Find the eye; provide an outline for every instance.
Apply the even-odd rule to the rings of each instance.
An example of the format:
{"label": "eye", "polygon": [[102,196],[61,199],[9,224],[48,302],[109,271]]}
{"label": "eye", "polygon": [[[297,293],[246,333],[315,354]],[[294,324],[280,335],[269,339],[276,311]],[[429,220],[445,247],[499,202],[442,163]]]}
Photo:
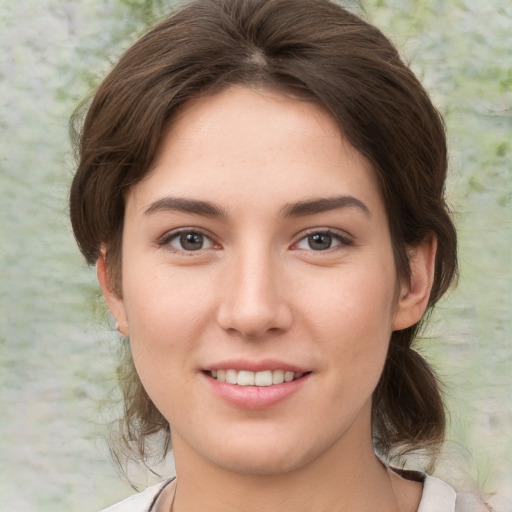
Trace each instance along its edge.
{"label": "eye", "polygon": [[211,239],[199,231],[189,230],[184,230],[170,234],[162,240],[161,244],[171,246],[174,250],[182,252],[192,252],[212,248],[214,244]]}
{"label": "eye", "polygon": [[299,241],[295,246],[296,249],[304,250],[325,251],[341,245],[350,245],[350,242],[345,238],[340,235],[327,230],[325,231],[318,231],[310,233]]}

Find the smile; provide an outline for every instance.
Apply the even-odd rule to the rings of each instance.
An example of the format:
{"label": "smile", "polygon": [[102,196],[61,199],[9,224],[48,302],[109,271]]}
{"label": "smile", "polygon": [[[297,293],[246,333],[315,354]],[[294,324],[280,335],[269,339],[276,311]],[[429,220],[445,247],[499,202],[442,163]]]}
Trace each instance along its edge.
{"label": "smile", "polygon": [[274,370],[267,370],[255,372],[247,370],[239,370],[231,369],[223,370],[222,369],[209,371],[210,376],[218,381],[241,386],[258,386],[265,387],[282,384],[286,382],[290,382],[301,378],[304,374],[280,369]]}

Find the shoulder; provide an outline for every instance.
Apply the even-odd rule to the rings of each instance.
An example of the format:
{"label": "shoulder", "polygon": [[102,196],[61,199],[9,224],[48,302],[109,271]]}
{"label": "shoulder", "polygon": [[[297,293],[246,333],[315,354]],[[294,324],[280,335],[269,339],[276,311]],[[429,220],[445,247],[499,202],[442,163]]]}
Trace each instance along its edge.
{"label": "shoulder", "polygon": [[149,512],[152,505],[162,490],[169,482],[169,480],[152,486],[141,492],[125,499],[101,511],[102,512]]}
{"label": "shoulder", "polygon": [[478,495],[471,493],[456,493],[452,487],[440,479],[430,476],[426,476],[424,481],[422,498],[417,512],[487,512],[489,510],[482,500]]}

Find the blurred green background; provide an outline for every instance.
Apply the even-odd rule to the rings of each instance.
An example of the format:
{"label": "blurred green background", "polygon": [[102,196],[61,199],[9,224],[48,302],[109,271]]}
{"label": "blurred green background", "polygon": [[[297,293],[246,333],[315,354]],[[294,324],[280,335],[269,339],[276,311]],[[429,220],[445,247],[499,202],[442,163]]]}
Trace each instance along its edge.
{"label": "blurred green background", "polygon": [[[67,131],[68,118],[75,107],[98,83],[118,57],[149,23],[169,9],[171,2],[140,0],[1,0],[0,9],[0,357],[0,511],[95,511],[132,492],[128,483],[118,476],[102,439],[108,421],[116,416],[115,374],[117,335],[107,323],[92,268],[87,270],[75,246],[67,218],[67,192],[74,168]],[[512,2],[508,0],[368,0],[362,5],[349,1],[348,5],[381,28],[394,42],[425,85],[445,117],[451,150],[449,193],[459,231],[461,275],[459,287],[440,306],[420,348],[434,364],[445,383],[450,415],[449,441],[438,474],[457,481],[474,479],[488,492],[497,511],[512,511],[512,307],[512,188],[511,184],[512,86]],[[133,477],[141,485],[155,480],[141,471]]]}

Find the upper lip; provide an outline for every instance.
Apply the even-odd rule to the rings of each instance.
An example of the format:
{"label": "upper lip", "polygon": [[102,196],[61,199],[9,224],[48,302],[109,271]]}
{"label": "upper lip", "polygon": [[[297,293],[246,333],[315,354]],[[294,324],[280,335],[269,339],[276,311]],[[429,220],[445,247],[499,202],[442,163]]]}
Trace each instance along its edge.
{"label": "upper lip", "polygon": [[231,369],[239,371],[244,370],[255,372],[270,370],[272,371],[277,370],[291,371],[295,373],[305,373],[311,371],[311,370],[302,366],[287,362],[281,361],[274,359],[253,360],[239,359],[229,359],[210,364],[203,368],[204,371],[221,370],[227,370]]}

